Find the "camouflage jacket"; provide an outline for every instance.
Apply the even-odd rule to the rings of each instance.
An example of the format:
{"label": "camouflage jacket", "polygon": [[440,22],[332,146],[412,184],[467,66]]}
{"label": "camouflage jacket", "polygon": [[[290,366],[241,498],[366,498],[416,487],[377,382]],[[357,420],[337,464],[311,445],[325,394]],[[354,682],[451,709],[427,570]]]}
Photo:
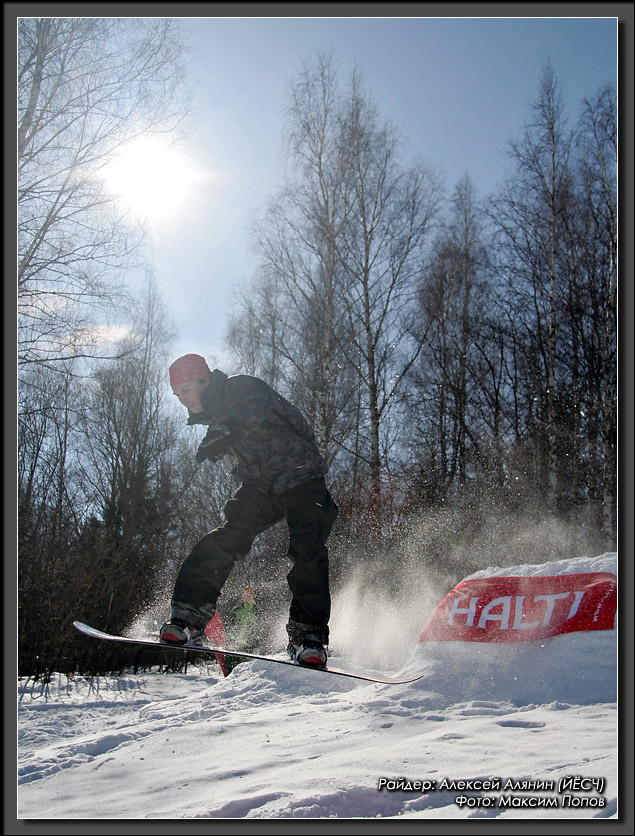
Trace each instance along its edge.
{"label": "camouflage jacket", "polygon": [[210,374],[210,384],[201,392],[201,401],[205,410],[201,413],[189,413],[188,425],[202,424],[209,425],[208,436],[231,433],[237,437],[230,447],[238,462],[236,478],[264,492],[282,493],[300,484],[323,476],[329,470],[320,453],[312,430],[301,412],[259,378],[247,375],[228,375],[215,368]]}

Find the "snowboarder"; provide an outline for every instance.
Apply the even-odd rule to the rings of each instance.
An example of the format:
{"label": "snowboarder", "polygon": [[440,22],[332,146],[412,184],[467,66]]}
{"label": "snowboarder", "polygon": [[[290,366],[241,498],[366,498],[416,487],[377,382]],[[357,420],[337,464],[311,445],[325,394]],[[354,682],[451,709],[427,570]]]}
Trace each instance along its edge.
{"label": "snowboarder", "polygon": [[170,619],[160,627],[161,640],[177,644],[197,642],[205,626],[214,615],[217,599],[236,560],[247,555],[256,536],[285,518],[289,529],[288,556],[293,564],[287,578],[292,598],[287,626],[289,656],[299,664],[322,666],[326,665],[330,610],[327,540],[339,511],[325,484],[327,466],[318,449],[315,437],[302,413],[259,378],[243,374],[229,376],[216,368],[211,372],[203,356],[188,353],[174,361],[169,369],[170,384],[175,395],[189,411],[188,423],[209,426],[196,454],[197,461],[215,461],[231,451],[237,460],[238,489],[225,506],[225,523],[204,536],[195,546],[182,565],[172,594]]}

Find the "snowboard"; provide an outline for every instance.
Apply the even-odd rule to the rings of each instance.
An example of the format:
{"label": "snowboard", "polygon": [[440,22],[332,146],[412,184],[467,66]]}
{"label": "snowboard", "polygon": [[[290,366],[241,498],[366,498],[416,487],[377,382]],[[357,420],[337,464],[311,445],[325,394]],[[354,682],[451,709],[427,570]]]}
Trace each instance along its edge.
{"label": "snowboard", "polygon": [[309,670],[321,673],[352,678],[353,679],[383,684],[400,684],[413,682],[421,678],[423,674],[408,676],[386,676],[367,673],[361,673],[330,667],[321,668],[310,666],[299,665],[288,659],[279,657],[208,646],[180,645],[171,645],[159,640],[147,639],[137,639],[109,634],[78,621],[74,621],[73,626],[84,635],[101,640],[170,651],[193,652],[200,654],[211,654],[217,656],[233,656],[248,660],[257,660],[290,666],[305,671]]}

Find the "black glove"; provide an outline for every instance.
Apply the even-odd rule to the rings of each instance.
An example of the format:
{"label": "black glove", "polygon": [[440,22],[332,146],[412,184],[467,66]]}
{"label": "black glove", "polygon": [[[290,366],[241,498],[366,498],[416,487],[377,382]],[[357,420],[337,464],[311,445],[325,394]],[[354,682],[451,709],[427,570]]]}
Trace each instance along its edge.
{"label": "black glove", "polygon": [[205,438],[200,444],[196,454],[196,458],[197,462],[201,463],[207,459],[211,461],[215,461],[224,455],[237,440],[237,433],[233,432],[226,435],[221,433],[217,430],[210,430]]}

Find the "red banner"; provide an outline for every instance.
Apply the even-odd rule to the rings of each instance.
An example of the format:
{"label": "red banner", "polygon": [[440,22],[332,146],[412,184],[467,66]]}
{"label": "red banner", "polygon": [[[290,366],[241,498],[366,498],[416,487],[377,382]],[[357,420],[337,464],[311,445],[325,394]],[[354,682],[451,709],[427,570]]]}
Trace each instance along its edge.
{"label": "red banner", "polygon": [[457,641],[512,642],[534,640],[569,632],[613,629],[617,602],[617,578],[612,573],[588,573],[552,576],[490,577],[468,580],[459,583],[439,605],[419,637],[419,641]]}

